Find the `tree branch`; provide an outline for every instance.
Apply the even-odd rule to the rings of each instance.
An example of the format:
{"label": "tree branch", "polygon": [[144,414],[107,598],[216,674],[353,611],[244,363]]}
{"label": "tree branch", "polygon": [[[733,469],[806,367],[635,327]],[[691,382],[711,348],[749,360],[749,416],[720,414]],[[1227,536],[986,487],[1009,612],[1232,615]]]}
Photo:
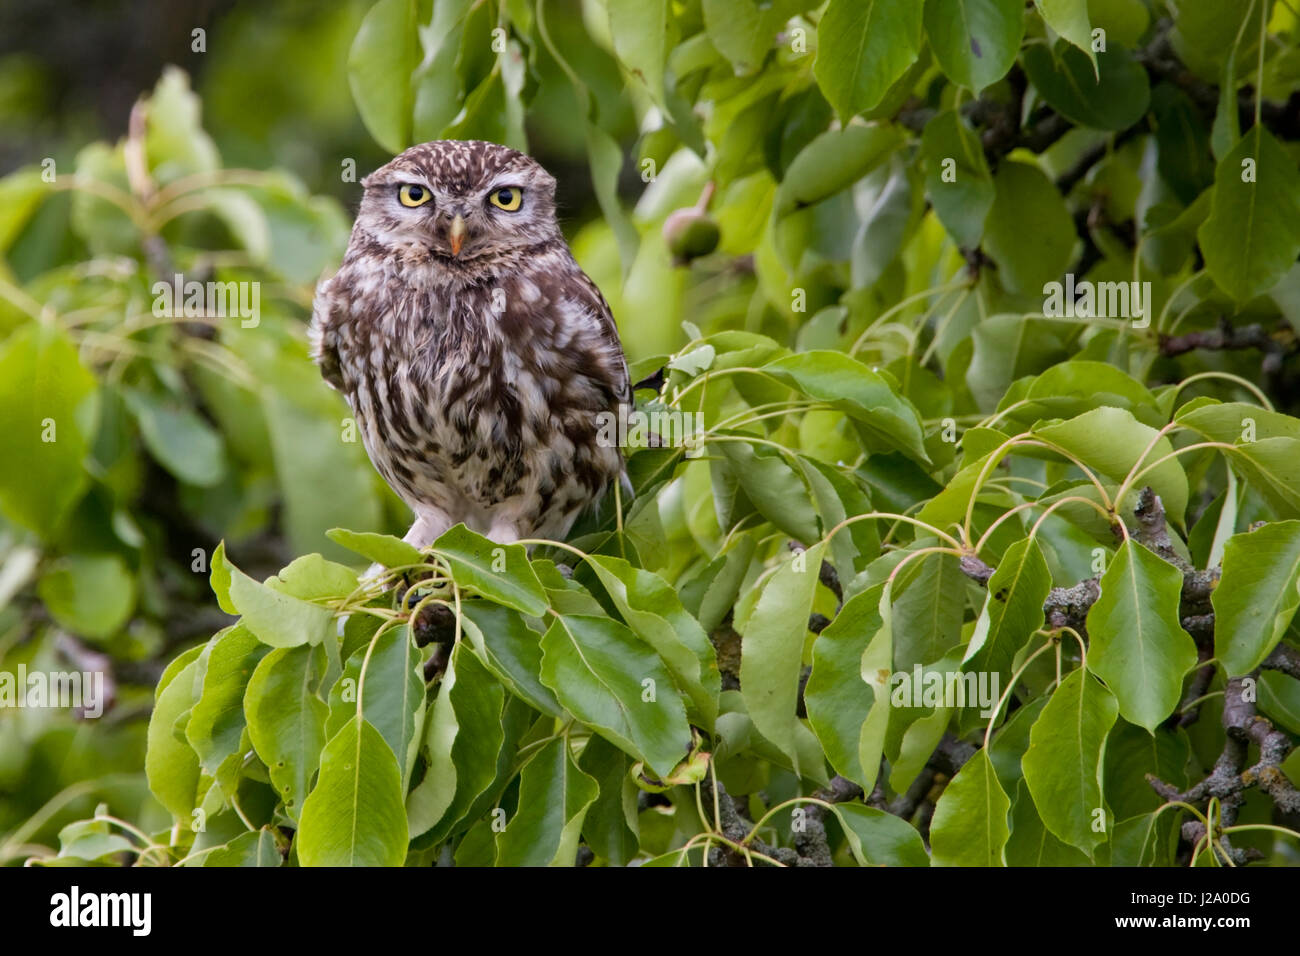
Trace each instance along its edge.
{"label": "tree branch", "polygon": [[1257,349],[1265,354],[1265,374],[1275,374],[1286,359],[1300,351],[1300,340],[1289,323],[1283,322],[1271,333],[1258,323],[1235,327],[1221,316],[1215,328],[1193,331],[1173,336],[1162,334],[1159,339],[1159,352],[1166,357],[1175,357],[1198,349],[1217,351]]}
{"label": "tree branch", "polygon": [[[1212,626],[1212,609],[1208,601],[1220,574],[1219,569],[1199,570],[1191,567],[1174,548],[1168,533],[1165,513],[1159,498],[1148,485],[1139,494],[1135,512],[1138,527],[1133,533],[1133,539],[1183,571],[1184,580],[1180,610],[1181,624],[1195,637],[1194,628],[1204,626],[1197,619],[1209,612]],[[1091,607],[1100,596],[1099,579],[1093,576],[1069,587],[1053,587],[1043,605],[1047,625],[1052,628],[1068,626],[1086,635],[1086,617]],[[983,586],[987,585],[995,570],[976,555],[968,554],[961,557],[960,566],[963,573]]]}
{"label": "tree branch", "polygon": [[[1221,826],[1232,826],[1245,799],[1244,791],[1256,786],[1269,795],[1277,809],[1284,813],[1300,813],[1300,793],[1279,768],[1294,746],[1288,735],[1275,729],[1271,722],[1257,714],[1253,694],[1245,694],[1247,680],[1256,680],[1257,670],[1250,678],[1236,677],[1228,681],[1224,696],[1223,725],[1226,731],[1224,748],[1209,775],[1184,792],[1151,774],[1145,775],[1148,782],[1165,801],[1182,801],[1203,809],[1213,797],[1221,801]],[[1234,848],[1226,835],[1216,833],[1215,838],[1234,863],[1239,865],[1258,857],[1258,853]],[[1205,837],[1205,827],[1198,819],[1184,823],[1182,837],[1194,846]],[[1245,767],[1250,742],[1258,747],[1259,759],[1253,766]]]}

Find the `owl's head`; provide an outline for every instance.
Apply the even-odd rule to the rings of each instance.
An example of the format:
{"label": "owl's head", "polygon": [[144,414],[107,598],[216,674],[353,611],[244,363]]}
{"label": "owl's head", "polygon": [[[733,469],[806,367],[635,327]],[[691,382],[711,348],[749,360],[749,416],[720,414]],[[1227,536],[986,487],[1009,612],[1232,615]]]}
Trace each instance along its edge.
{"label": "owl's head", "polygon": [[361,181],[365,190],[357,220],[385,247],[412,261],[442,260],[448,264],[466,264],[553,239],[560,235],[554,214],[555,179],[536,162],[517,150],[489,142],[444,140],[413,146]]}

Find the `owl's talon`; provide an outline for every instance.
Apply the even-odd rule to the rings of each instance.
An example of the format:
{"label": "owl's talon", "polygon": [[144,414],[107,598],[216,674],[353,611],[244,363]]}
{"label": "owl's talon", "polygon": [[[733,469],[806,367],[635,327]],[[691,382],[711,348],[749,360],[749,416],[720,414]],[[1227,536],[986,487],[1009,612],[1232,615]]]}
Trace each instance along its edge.
{"label": "owl's talon", "polygon": [[423,671],[425,683],[427,684],[442,676],[446,669],[450,656],[450,646],[445,644],[437,644],[430,658],[425,662]]}
{"label": "owl's talon", "polygon": [[412,623],[412,630],[417,646],[423,646],[431,643],[448,646],[455,641],[456,625],[456,617],[454,612],[444,604],[427,605]]}

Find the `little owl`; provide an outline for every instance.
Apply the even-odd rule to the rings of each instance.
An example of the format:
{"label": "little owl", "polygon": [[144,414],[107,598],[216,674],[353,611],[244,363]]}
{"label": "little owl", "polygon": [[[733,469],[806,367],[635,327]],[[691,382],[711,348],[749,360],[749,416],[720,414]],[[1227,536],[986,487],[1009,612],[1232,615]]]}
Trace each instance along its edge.
{"label": "little owl", "polygon": [[341,268],[317,287],[311,330],[313,354],[327,382],[346,396],[374,466],[416,515],[406,541],[423,548],[458,521],[502,544],[529,537],[563,539],[582,510],[597,501],[622,472],[622,456],[603,425],[631,404],[628,374],[615,323],[598,288],[576,263],[558,227],[554,206],[555,179],[530,157],[504,146],[478,141],[438,141],[412,147],[363,180],[364,193]]}

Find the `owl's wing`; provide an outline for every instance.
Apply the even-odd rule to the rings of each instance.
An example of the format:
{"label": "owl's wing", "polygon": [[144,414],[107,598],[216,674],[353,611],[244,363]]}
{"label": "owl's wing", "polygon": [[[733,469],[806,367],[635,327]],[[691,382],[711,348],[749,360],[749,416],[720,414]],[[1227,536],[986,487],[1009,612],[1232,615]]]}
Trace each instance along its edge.
{"label": "owl's wing", "polygon": [[312,319],[308,331],[311,358],[319,365],[323,378],[333,388],[340,391],[344,390],[344,385],[337,345],[337,333],[334,326],[335,297],[332,293],[332,279],[321,283],[314,298]]}
{"label": "owl's wing", "polygon": [[572,293],[596,316],[603,360],[609,373],[616,403],[631,408],[633,400],[626,360],[611,309],[597,286],[579,267],[576,271],[577,282],[571,286]]}

